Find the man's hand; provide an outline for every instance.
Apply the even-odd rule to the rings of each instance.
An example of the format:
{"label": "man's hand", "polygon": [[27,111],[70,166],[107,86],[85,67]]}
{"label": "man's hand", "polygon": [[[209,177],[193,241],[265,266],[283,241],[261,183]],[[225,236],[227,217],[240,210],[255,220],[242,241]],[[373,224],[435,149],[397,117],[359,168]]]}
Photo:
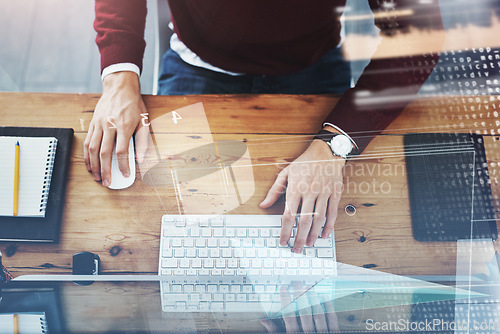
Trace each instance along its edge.
{"label": "man's hand", "polygon": [[320,140],[314,140],[305,152],[279,173],[277,178],[260,207],[265,208],[271,207],[286,189],[286,195],[285,210],[283,215],[280,239],[280,244],[284,246],[289,242],[296,215],[300,204],[301,209],[297,232],[293,248],[293,252],[300,253],[305,245],[312,246],[317,239],[323,226],[322,237],[327,237],[332,233],[337,214],[338,206],[341,196],[343,181],[343,168],[346,159],[333,155],[328,145]]}
{"label": "man's hand", "polygon": [[[263,319],[260,321],[269,333],[328,333],[340,332],[338,322],[338,318],[334,308],[333,300],[329,300],[329,296],[319,295],[314,291],[305,289],[300,282],[293,282],[293,298],[287,286],[280,286],[280,292],[281,308],[293,306],[293,300],[300,298],[301,302],[296,304],[302,307],[294,313],[283,314],[283,318],[273,319]],[[305,301],[305,297],[312,303],[309,306]]]}
{"label": "man's hand", "polygon": [[112,153],[116,142],[116,150],[119,168],[125,178],[130,175],[128,160],[128,149],[130,138],[137,129],[136,142],[136,154],[140,163],[147,148],[147,142],[148,128],[140,121],[148,114],[140,93],[140,86],[137,74],[125,71],[107,75],[103,81],[103,93],[95,109],[84,144],[84,160],[88,171],[92,173],[95,181],[102,181],[102,186],[108,187],[111,181],[111,169]]}

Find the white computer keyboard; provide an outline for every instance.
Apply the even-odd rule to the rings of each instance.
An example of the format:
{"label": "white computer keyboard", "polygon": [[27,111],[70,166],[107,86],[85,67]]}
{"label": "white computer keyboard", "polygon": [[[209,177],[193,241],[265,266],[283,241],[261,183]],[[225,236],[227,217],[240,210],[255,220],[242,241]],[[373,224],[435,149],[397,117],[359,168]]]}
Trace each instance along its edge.
{"label": "white computer keyboard", "polygon": [[162,280],[161,287],[162,305],[163,311],[234,312],[250,311],[263,312],[278,311],[281,305],[279,294],[280,286],[299,281],[303,287],[311,286],[325,277],[336,275],[335,241],[333,235],[328,238],[319,238],[313,247],[304,247],[302,254],[293,253],[292,248],[296,231],[294,226],[289,244],[285,247],[278,245],[281,227],[281,215],[163,215],[162,220],[159,266],[159,275],[165,276]]}

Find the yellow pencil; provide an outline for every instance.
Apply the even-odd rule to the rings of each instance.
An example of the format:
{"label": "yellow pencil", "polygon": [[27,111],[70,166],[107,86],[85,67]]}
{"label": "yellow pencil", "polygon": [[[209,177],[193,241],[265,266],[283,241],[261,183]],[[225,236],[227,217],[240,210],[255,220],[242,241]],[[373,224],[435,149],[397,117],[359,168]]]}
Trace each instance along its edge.
{"label": "yellow pencil", "polygon": [[14,334],[19,334],[19,322],[18,315],[16,314],[14,314],[13,317]]}
{"label": "yellow pencil", "polygon": [[19,189],[19,180],[20,158],[20,148],[19,141],[17,141],[15,148],[15,161],[14,182],[14,188],[13,209],[13,216],[17,216],[18,214]]}

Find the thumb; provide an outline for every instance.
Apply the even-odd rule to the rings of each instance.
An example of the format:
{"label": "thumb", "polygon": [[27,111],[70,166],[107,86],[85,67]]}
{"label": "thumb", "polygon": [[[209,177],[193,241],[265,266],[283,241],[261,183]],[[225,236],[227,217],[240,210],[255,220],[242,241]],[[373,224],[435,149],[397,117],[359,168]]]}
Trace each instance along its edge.
{"label": "thumb", "polygon": [[285,168],[283,171],[279,173],[274,183],[268,192],[265,199],[258,206],[263,209],[271,207],[286,190],[287,181],[288,177],[288,172]]}

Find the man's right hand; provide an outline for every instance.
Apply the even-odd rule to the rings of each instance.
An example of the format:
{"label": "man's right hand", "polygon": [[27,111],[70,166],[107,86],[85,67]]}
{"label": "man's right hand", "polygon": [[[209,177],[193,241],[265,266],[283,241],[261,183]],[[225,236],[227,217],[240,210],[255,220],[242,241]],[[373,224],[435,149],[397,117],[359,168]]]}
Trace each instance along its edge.
{"label": "man's right hand", "polygon": [[112,153],[116,142],[116,152],[120,171],[127,178],[130,174],[128,159],[128,148],[130,139],[136,130],[136,156],[141,164],[147,148],[148,133],[147,122],[141,122],[147,115],[147,111],[141,96],[139,78],[135,72],[122,71],[110,74],[103,79],[103,93],[95,109],[84,144],[84,160],[88,171],[92,174],[95,181],[102,181],[102,185],[106,187],[111,183],[111,171]]}

